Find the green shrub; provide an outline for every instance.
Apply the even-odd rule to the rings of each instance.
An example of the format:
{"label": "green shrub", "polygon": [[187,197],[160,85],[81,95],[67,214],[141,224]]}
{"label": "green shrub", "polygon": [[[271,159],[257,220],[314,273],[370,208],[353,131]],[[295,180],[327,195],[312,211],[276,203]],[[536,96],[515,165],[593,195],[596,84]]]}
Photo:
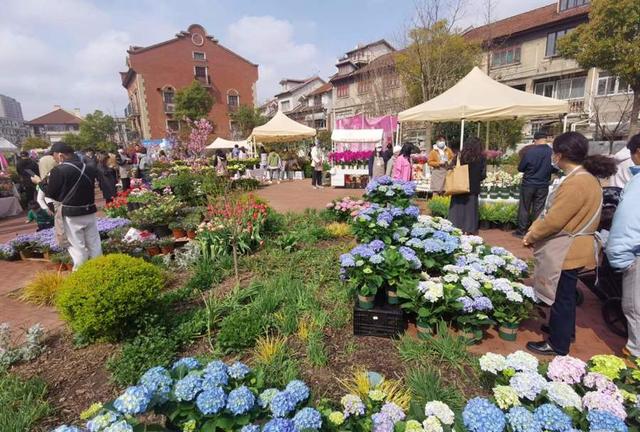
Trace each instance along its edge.
{"label": "green shrub", "polygon": [[102,339],[115,340],[132,333],[137,324],[137,318],[146,312],[151,310],[163,286],[163,275],[157,267],[140,259],[121,254],[103,256],[90,260],[65,280],[57,297],[56,304],[64,320],[68,322],[75,333],[88,340]]}
{"label": "green shrub", "polygon": [[450,203],[450,197],[442,196],[434,196],[429,200],[428,205],[432,216],[437,216],[446,218],[448,216],[448,212]]}
{"label": "green shrub", "polygon": [[226,353],[233,352],[237,352],[250,347],[254,345],[256,339],[266,331],[265,315],[256,315],[253,308],[246,307],[236,311],[227,316],[222,320],[217,338],[217,346]]}
{"label": "green shrub", "polygon": [[32,431],[39,420],[50,414],[53,410],[46,400],[47,387],[44,381],[38,378],[33,378],[26,380],[21,379],[16,376],[9,374],[0,374],[0,418],[0,430],[4,432],[13,432]]}

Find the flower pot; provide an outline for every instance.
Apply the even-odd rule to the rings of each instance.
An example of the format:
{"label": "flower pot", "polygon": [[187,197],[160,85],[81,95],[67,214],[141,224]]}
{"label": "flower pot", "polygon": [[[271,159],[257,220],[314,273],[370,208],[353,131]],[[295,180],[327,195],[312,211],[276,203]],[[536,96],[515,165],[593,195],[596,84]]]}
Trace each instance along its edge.
{"label": "flower pot", "polygon": [[431,336],[433,335],[433,330],[432,326],[427,323],[417,319],[416,324],[417,334],[418,338],[423,339],[427,339]]}
{"label": "flower pot", "polygon": [[390,305],[395,305],[399,303],[399,298],[398,300],[397,292],[395,288],[389,288],[386,290],[387,296],[387,300]]}
{"label": "flower pot", "polygon": [[487,230],[490,229],[490,222],[482,220],[482,221],[479,222],[479,229],[483,230]]}
{"label": "flower pot", "polygon": [[173,244],[169,245],[166,245],[161,247],[161,252],[164,254],[169,254],[174,251],[175,248]]}
{"label": "flower pot", "polygon": [[519,328],[519,323],[505,323],[498,325],[498,333],[500,338],[507,341],[515,341],[517,337],[517,333]]}
{"label": "flower pot", "polygon": [[74,270],[73,269],[73,263],[64,263],[65,270],[70,271]]}
{"label": "flower pot", "polygon": [[181,228],[173,228],[172,231],[173,237],[176,239],[184,238],[186,235],[186,231]]}
{"label": "flower pot", "polygon": [[155,256],[160,254],[161,252],[161,250],[159,246],[151,246],[146,248],[146,252],[151,256]]}
{"label": "flower pot", "polygon": [[478,343],[484,338],[484,333],[482,329],[460,329],[460,335],[467,340],[468,345],[473,345]]}
{"label": "flower pot", "polygon": [[358,294],[358,304],[360,308],[365,309],[372,309],[374,306],[374,302],[375,296],[365,296]]}
{"label": "flower pot", "polygon": [[189,239],[195,239],[196,235],[196,234],[195,230],[187,230],[186,234]]}

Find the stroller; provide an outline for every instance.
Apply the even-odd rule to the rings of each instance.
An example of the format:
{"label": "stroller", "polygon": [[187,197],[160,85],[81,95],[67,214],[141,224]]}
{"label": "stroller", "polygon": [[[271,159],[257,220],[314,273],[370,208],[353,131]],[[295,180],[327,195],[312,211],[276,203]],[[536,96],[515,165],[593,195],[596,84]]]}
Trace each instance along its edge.
{"label": "stroller", "polygon": [[[581,281],[599,298],[602,303],[601,311],[603,319],[608,328],[614,333],[623,337],[627,337],[627,322],[623,312],[621,303],[622,293],[622,274],[611,267],[604,251],[604,244],[600,254],[599,266],[594,270],[582,271],[578,276]],[[603,230],[610,231],[612,219],[619,202],[622,189],[615,187],[605,187],[603,190],[603,204],[601,221],[597,231],[602,232]],[[603,243],[601,237],[598,239]]]}

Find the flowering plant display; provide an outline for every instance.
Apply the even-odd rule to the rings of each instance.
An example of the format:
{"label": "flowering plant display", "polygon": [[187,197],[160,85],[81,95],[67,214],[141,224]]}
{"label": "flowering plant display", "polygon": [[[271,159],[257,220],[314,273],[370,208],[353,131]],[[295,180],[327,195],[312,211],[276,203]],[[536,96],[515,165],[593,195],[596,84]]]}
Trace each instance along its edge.
{"label": "flowering plant display", "polygon": [[105,214],[109,217],[114,218],[122,217],[123,218],[127,216],[128,208],[128,198],[129,190],[125,191],[120,191],[114,198],[110,203],[106,203],[104,209]]}
{"label": "flowering plant display", "polygon": [[350,222],[362,209],[369,207],[369,203],[363,200],[355,200],[350,197],[343,197],[343,198],[334,200],[326,205],[326,209],[337,217],[338,220],[342,222]]}
{"label": "flowering plant display", "polygon": [[405,245],[415,250],[426,269],[440,269],[445,265],[453,263],[455,258],[454,254],[460,248],[460,241],[461,231],[454,227],[451,222],[443,218],[427,216],[420,216],[417,223],[413,224],[405,238]]}
{"label": "flowering plant display", "polygon": [[512,325],[518,324],[529,316],[534,304],[536,297],[533,288],[518,282],[513,282],[503,278],[487,279],[482,286],[482,292],[490,299],[493,306],[493,317],[499,324],[503,325],[507,324]]}
{"label": "flowering plant display", "polygon": [[[139,228],[145,228],[153,226],[158,226],[167,225],[175,219],[176,215],[182,204],[175,196],[171,195],[162,196],[154,194],[155,198],[152,204],[146,205],[130,212],[129,217],[133,225]],[[131,195],[129,195],[129,200],[131,199]]]}
{"label": "flowering plant display", "polygon": [[[111,403],[93,405],[84,430],[66,425],[55,430],[66,431],[72,430],[93,432],[149,430],[213,431],[218,430],[251,432],[308,431],[318,431],[322,429],[324,419],[319,411],[307,405],[311,392],[304,382],[297,380],[290,381],[284,389],[264,388],[262,377],[239,361],[229,365],[217,359],[203,366],[197,359],[187,357],[179,360],[169,369],[162,367],[152,367],[142,376],[137,385],[128,388]],[[166,428],[158,424],[146,424],[151,413],[165,416],[167,420]]]}
{"label": "flowering plant display", "polygon": [[0,249],[4,251],[8,254],[11,251],[17,252],[40,253],[50,252],[55,253],[59,252],[62,250],[58,245],[53,227],[32,233],[17,235],[14,239],[0,246]]}
{"label": "flowering plant display", "polygon": [[387,176],[381,176],[370,181],[366,188],[364,198],[370,202],[381,205],[385,205],[405,208],[409,206],[411,202],[411,198],[416,194],[416,183],[412,181],[404,181],[394,180]]}
{"label": "flowering plant display", "polygon": [[341,278],[348,281],[349,285],[362,296],[374,296],[384,283],[384,270],[385,250],[387,247],[383,241],[375,239],[369,243],[359,244],[348,252],[340,256],[340,263],[341,267],[340,272]]}
{"label": "flowering plant display", "polygon": [[431,277],[426,273],[422,273],[420,281],[409,281],[399,286],[398,293],[402,307],[415,313],[417,321],[424,327],[434,328],[441,321],[451,319],[459,309],[459,304],[458,299],[463,296],[464,291],[457,286],[446,282],[441,277]]}
{"label": "flowering plant display", "polygon": [[400,238],[400,233],[417,220],[419,213],[418,207],[410,206],[405,208],[397,207],[383,207],[378,204],[372,204],[371,206],[360,210],[352,221],[353,231],[357,239],[362,242],[369,242],[375,239],[381,240],[388,244],[395,244]]}
{"label": "flowering plant display", "polygon": [[373,155],[374,151],[353,151],[345,150],[347,151],[336,152],[332,152],[328,154],[329,161],[336,165],[342,166],[353,165],[360,165],[368,163],[369,158]]}
{"label": "flowering plant display", "polygon": [[[609,355],[596,355],[588,362],[569,356],[557,356],[547,365],[540,365],[535,357],[521,350],[505,356],[488,352],[479,359],[480,368],[494,383],[492,401],[502,410],[506,412],[506,418],[513,430],[588,430],[627,431],[630,424],[636,431],[639,425],[637,389],[626,378],[624,372],[628,367],[622,359]],[[523,422],[536,426],[536,429],[519,429],[513,424]],[[561,429],[558,425],[564,425],[566,429]],[[555,424],[554,429],[549,428],[551,424]]]}
{"label": "flowering plant display", "polygon": [[499,170],[487,173],[487,177],[483,181],[481,185],[484,188],[490,190],[496,188],[506,188],[517,187],[521,184],[523,175],[522,173],[511,175],[505,171]]}
{"label": "flowering plant display", "polygon": [[135,203],[145,205],[152,204],[158,199],[159,195],[155,192],[144,187],[130,189],[126,195],[128,203]]}

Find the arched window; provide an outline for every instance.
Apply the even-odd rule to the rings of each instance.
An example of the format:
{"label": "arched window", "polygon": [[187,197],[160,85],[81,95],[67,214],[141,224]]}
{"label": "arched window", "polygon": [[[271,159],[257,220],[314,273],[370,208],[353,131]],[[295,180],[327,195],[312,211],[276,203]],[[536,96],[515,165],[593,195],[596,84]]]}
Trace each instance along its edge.
{"label": "arched window", "polygon": [[174,99],[175,91],[173,87],[169,86],[165,86],[162,90],[163,102],[166,104],[172,104],[174,103]]}
{"label": "arched window", "polygon": [[239,95],[238,91],[234,89],[230,89],[227,93],[227,102],[229,107],[236,108],[239,106]]}

